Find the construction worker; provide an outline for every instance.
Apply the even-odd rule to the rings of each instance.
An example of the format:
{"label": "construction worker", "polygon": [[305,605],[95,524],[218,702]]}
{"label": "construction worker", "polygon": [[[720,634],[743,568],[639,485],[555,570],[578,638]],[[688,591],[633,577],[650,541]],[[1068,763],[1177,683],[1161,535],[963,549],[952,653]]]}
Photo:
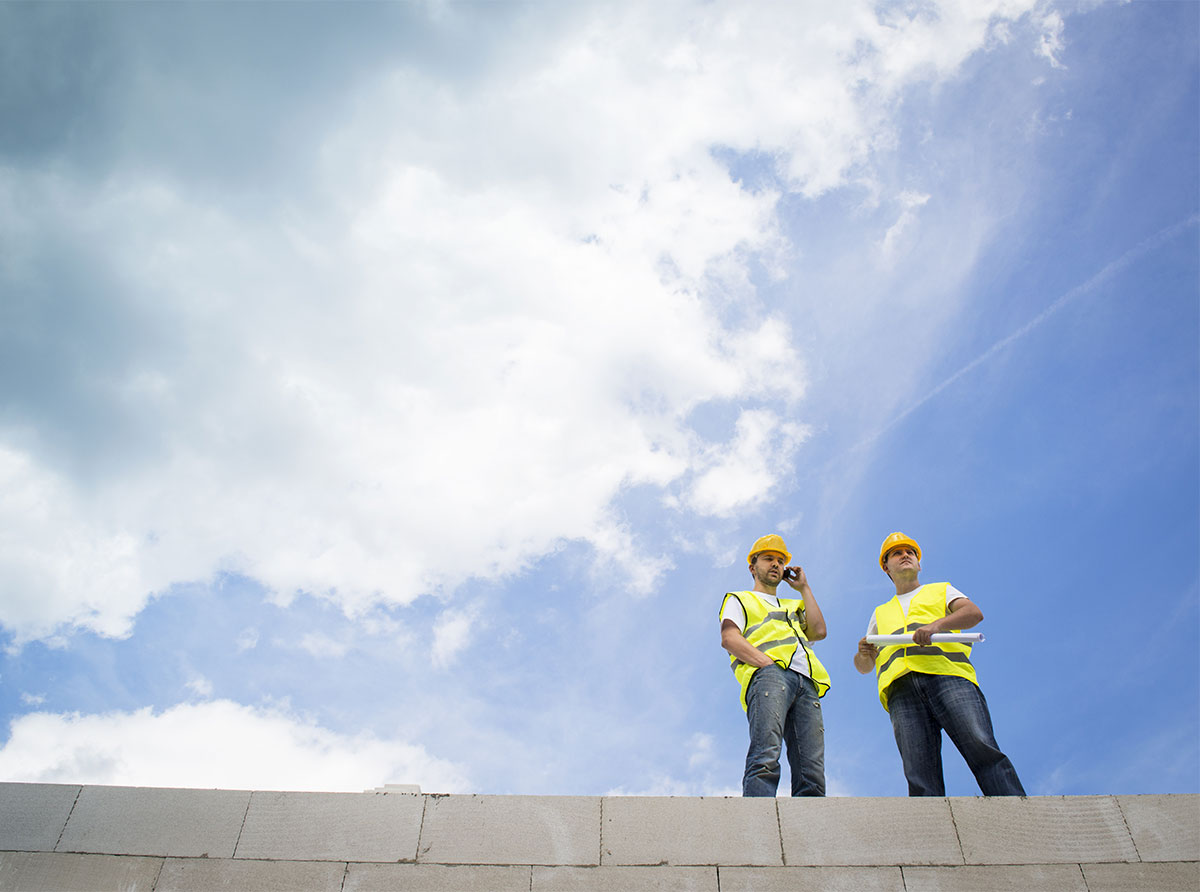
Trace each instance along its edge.
{"label": "construction worker", "polygon": [[[808,643],[826,638],[826,624],[802,568],[791,564],[791,555],[782,537],[772,534],[757,539],[746,558],[754,584],[753,590],[725,593],[720,613],[722,647],[730,653],[732,670],[741,686],[741,703],[748,717],[750,740],[743,781],[743,796],[775,796],[779,781],[781,748],[786,744],[793,796],[823,796],[825,792],[823,721],[819,702],[829,688],[829,675],[813,653]],[[785,580],[799,597],[776,597],[777,586]]]}
{"label": "construction worker", "polygon": [[922,584],[918,581],[922,551],[917,542],[900,531],[885,537],[879,553],[879,564],[895,585],[895,597],[875,608],[866,635],[912,633],[913,644],[878,647],[862,638],[853,662],[860,673],[876,672],[880,701],[889,713],[911,796],[945,796],[941,751],[941,733],[944,729],[970,767],[984,795],[1026,795],[1014,767],[996,743],[987,704],[970,661],[971,643],[932,643],[933,633],[956,632],[976,626],[984,617],[978,606],[947,582]]}

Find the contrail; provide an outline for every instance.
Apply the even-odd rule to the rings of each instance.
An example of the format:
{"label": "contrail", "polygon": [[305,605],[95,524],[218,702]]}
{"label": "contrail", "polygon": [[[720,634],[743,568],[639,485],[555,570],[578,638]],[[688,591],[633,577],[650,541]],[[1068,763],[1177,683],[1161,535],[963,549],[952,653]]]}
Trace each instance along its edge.
{"label": "contrail", "polygon": [[1065,293],[1039,314],[1020,328],[999,341],[930,390],[926,395],[897,415],[855,447],[859,448],[873,442],[945,389],[1004,349],[1042,324],[1045,320],[1071,302],[1091,292],[1138,260],[1157,249],[1186,229],[1200,223],[1200,215],[1194,215],[1161,230],[1143,241],[1107,265],[1085,282]]}

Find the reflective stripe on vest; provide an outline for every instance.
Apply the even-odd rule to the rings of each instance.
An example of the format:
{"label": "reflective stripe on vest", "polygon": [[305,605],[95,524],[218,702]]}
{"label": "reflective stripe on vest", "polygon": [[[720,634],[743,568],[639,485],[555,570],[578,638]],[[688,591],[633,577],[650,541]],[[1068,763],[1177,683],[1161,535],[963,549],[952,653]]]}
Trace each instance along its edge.
{"label": "reflective stripe on vest", "polygon": [[[807,661],[808,675],[816,685],[819,697],[823,697],[830,686],[830,676],[810,648],[803,627],[804,599],[779,598],[779,607],[775,608],[752,591],[728,592],[720,607],[723,612],[727,598],[735,597],[742,606],[746,617],[745,627],[741,631],[748,642],[784,668],[789,668],[800,653]],[[742,661],[730,655],[731,667],[741,686],[741,702],[744,710],[748,709],[746,697],[751,679],[758,668]]]}
{"label": "reflective stripe on vest", "polygon": [[[976,674],[969,658],[971,650],[971,643],[942,643],[935,645],[892,645],[881,648],[876,658],[876,671],[879,696],[884,709],[888,708],[888,689],[892,683],[909,672],[963,677],[977,684]],[[909,603],[907,616],[896,597],[876,608],[874,615],[876,628],[882,634],[900,634],[912,631],[947,615],[946,594],[947,582],[923,585]]]}

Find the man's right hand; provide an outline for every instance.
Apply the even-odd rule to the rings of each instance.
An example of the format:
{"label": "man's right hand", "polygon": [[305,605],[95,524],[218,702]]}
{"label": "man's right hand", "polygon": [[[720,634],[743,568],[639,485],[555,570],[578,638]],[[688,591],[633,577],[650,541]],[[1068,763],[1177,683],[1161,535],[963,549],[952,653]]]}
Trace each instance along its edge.
{"label": "man's right hand", "polygon": [[854,664],[857,670],[862,674],[867,674],[873,670],[879,650],[875,645],[867,641],[865,636],[858,642],[858,649],[854,659]]}

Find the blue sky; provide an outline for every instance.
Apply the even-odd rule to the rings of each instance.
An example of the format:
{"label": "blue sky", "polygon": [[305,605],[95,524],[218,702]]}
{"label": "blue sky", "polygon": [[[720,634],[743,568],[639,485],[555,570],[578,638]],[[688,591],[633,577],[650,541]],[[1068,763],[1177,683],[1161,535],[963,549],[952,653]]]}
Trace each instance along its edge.
{"label": "blue sky", "polygon": [[[923,544],[923,581],[950,580],[985,611],[975,660],[1000,739],[1031,794],[1200,792],[1197,544],[1200,540],[1200,5],[1068,2],[727,4],[673,3],[143,4],[4,4],[0,21],[0,780],[347,791],[408,782],[433,792],[720,795],[738,792],[748,734],[716,622],[723,592],[746,587],[745,550],[761,534],[780,531],[807,572],[830,629],[817,648],[834,681],[824,702],[830,795],[904,795],[905,786],[886,714],[850,661],[873,607],[891,591],[875,560],[883,536],[901,528]],[[947,792],[974,796],[975,783],[947,742]]]}

